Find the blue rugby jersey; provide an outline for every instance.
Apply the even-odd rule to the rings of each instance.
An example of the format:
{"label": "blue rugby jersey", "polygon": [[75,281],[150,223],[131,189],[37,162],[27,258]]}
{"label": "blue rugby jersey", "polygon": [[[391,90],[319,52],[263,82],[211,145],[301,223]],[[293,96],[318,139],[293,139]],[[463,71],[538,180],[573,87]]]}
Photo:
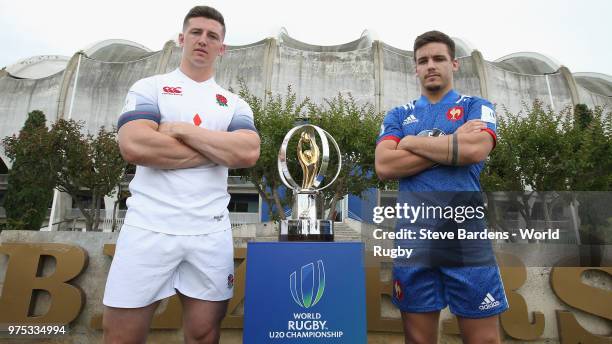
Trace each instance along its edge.
{"label": "blue rugby jersey", "polygon": [[[417,135],[423,131],[439,129],[446,135],[452,134],[468,120],[477,119],[484,121],[487,125],[486,131],[496,140],[496,115],[492,104],[484,98],[461,95],[451,89],[440,102],[433,104],[424,96],[405,105],[394,108],[386,114],[377,143],[389,139],[398,142],[406,135]],[[415,175],[401,178],[399,184],[399,191],[415,192],[448,191],[481,191],[479,178],[484,162],[462,166],[452,166],[438,165]]]}

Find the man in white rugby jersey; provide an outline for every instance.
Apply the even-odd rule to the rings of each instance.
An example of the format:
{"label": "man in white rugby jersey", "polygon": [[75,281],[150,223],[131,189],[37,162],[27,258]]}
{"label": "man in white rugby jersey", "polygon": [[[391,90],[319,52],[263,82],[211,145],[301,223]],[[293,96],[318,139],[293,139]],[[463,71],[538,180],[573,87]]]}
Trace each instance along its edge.
{"label": "man in white rugby jersey", "polygon": [[131,197],[127,200],[128,209],[107,281],[103,302],[105,306],[103,321],[105,343],[128,343],[145,342],[155,310],[162,299],[178,293],[183,307],[183,328],[186,343],[219,343],[220,324],[226,312],[228,300],[233,296],[234,275],[232,234],[227,207],[230,197],[227,191],[228,168],[253,167],[259,156],[260,139],[254,125],[252,111],[244,100],[217,85],[214,79],[214,66],[216,58],[224,53],[225,22],[220,12],[208,6],[196,6],[186,15],[179,41],[182,48],[180,67],[169,73],[139,80],[130,88],[118,125],[121,152],[125,160],[138,166],[130,187]]}

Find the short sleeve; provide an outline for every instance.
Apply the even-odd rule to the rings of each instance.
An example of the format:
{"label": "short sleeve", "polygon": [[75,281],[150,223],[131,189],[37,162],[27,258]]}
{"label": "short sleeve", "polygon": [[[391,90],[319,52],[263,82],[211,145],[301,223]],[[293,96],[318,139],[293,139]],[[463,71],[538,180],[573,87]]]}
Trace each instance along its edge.
{"label": "short sleeve", "polygon": [[137,81],[130,89],[126,97],[125,103],[118,121],[117,128],[118,129],[125,124],[131,121],[141,119],[145,119],[153,121],[159,124],[161,120],[161,116],[157,100],[157,93],[154,80],[152,78],[148,78]]}
{"label": "short sleeve", "polygon": [[467,115],[467,120],[472,120],[476,119],[485,122],[487,126],[487,128],[483,130],[489,133],[492,137],[495,145],[497,140],[497,127],[496,114],[493,105],[488,101],[484,99],[477,99],[470,107],[469,113]]}
{"label": "short sleeve", "polygon": [[234,114],[230,123],[227,130],[229,132],[238,130],[242,129],[251,130],[257,132],[254,123],[253,112],[249,105],[242,99],[238,97],[236,108]]}
{"label": "short sleeve", "polygon": [[398,107],[391,110],[386,114],[382,124],[381,125],[381,129],[378,137],[376,143],[377,144],[385,140],[391,140],[399,142],[403,136],[403,132],[401,128],[401,121],[400,117],[402,114],[402,108]]}

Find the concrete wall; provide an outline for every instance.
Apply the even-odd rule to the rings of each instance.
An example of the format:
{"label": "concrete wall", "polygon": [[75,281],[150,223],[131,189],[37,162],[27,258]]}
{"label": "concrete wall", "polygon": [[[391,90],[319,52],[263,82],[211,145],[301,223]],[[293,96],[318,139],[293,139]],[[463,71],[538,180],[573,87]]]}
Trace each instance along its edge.
{"label": "concrete wall", "polygon": [[591,91],[580,85],[577,86],[580,102],[585,104],[590,107],[599,106],[606,107],[608,112],[612,110],[612,103],[611,98]]}
{"label": "concrete wall", "polygon": [[266,78],[269,73],[266,67],[269,63],[268,61],[269,46],[275,43],[267,40],[264,40],[247,46],[235,47],[228,47],[225,53],[218,62],[215,80],[221,85],[226,88],[232,88],[236,94],[239,90],[239,80],[242,80],[248,87],[250,92],[259,97],[263,98],[266,90],[270,90],[266,83]]}
{"label": "concrete wall", "polygon": [[[275,38],[268,38],[245,46],[229,46],[224,56],[218,60],[216,81],[223,86],[238,91],[238,80],[242,78],[253,94],[264,98],[266,92],[285,94],[288,85],[292,86],[300,101],[308,96],[316,103],[335,96],[340,92],[350,92],[359,103],[371,103],[380,111],[386,111],[420,96],[419,85],[414,73],[413,53],[396,48],[379,41],[373,41],[366,35],[345,44],[333,46],[312,45],[295,40],[283,31]],[[568,70],[564,75],[559,70],[543,75],[551,69],[549,59],[536,53],[524,53],[496,62],[486,62],[476,50],[471,55],[459,58],[460,68],[455,77],[456,87],[460,93],[487,97],[501,109],[504,107],[513,112],[521,111],[523,103],[530,104],[537,98],[559,110],[578,101],[593,105],[612,107],[612,84],[609,76],[593,73],[579,73],[576,81]],[[168,72],[178,67],[182,50],[171,41],[159,51],[150,52],[133,42],[114,40],[92,52],[91,58],[82,57],[72,117],[86,122],[88,130],[95,131],[101,125],[111,126],[115,123],[128,89],[138,79],[158,73]],[[64,71],[41,79],[16,79],[4,72],[0,73],[0,137],[19,132],[28,112],[35,109],[43,110],[51,120],[68,113],[76,75],[76,54]]]}
{"label": "concrete wall", "polygon": [[272,93],[285,94],[287,86],[291,84],[300,102],[307,97],[317,103],[322,103],[323,99],[335,97],[340,92],[345,93],[350,92],[357,101],[362,104],[366,102],[374,103],[374,76],[373,56],[371,47],[351,51],[331,52],[307,51],[281,45],[278,49],[278,54],[274,66],[274,71],[272,79]]}
{"label": "concrete wall", "polygon": [[[52,121],[55,119],[57,110],[57,100],[59,95],[62,78],[62,71],[51,76],[40,79],[16,79],[9,75],[0,76],[0,139],[13,134],[17,134],[24,124],[28,113],[34,110],[42,110],[45,114],[48,121]],[[0,148],[2,158],[10,168],[9,162],[5,157],[3,148]]]}
{"label": "concrete wall", "polygon": [[[110,63],[82,57],[79,70],[75,97],[72,112],[72,119],[85,121],[87,129],[93,133],[97,132],[98,128],[103,125],[108,129],[116,124],[125,100],[126,94],[133,83],[142,78],[154,75],[162,54],[159,52],[146,58],[124,63]],[[68,118],[76,74],[75,72],[70,82],[64,108],[64,118]]]}
{"label": "concrete wall", "polygon": [[[101,314],[103,307],[101,302],[111,258],[103,253],[103,245],[116,243],[117,233],[45,232],[19,231],[6,230],[0,233],[0,246],[10,243],[61,243],[80,247],[86,251],[89,259],[83,271],[74,279],[70,283],[79,287],[85,295],[84,306],[78,316],[70,325],[70,335],[54,337],[52,343],[92,343],[101,341],[102,331],[91,326],[94,317]],[[612,329],[612,323],[608,320],[572,307],[563,302],[553,291],[550,280],[551,268],[537,267],[527,267],[525,281],[516,291],[525,300],[530,317],[533,312],[541,312],[544,318],[544,329],[542,335],[531,343],[559,343],[559,333],[556,311],[563,310],[571,312],[582,328],[592,334],[609,337]],[[272,232],[260,226],[245,226],[234,231],[234,244],[236,248],[244,248],[247,241],[258,240],[260,235],[269,236]],[[368,332],[368,343],[403,343],[399,322],[389,331]],[[599,271],[586,271],[582,277],[582,283],[604,291],[610,291],[610,277]],[[168,330],[151,330],[148,343],[182,343],[182,334],[180,330],[170,329]],[[386,321],[399,319],[399,312],[391,303],[388,295],[380,295],[380,314]],[[221,344],[242,343],[242,329],[238,327],[222,329]],[[391,291],[391,262],[380,264],[380,271],[376,277],[388,286],[382,289]],[[34,313],[45,314],[50,301],[47,293],[38,295]],[[8,260],[4,254],[0,254],[0,292],[5,282]],[[17,338],[7,339],[0,332],[0,343],[38,343],[40,339]],[[440,331],[440,343],[461,343],[459,335],[443,334],[442,325]],[[49,276],[55,268],[54,259],[48,259],[42,263],[42,276]],[[509,336],[507,332],[502,331],[503,343],[526,343]],[[446,308],[440,317],[443,322],[452,316]],[[240,289],[244,280],[237,279],[236,289]],[[233,315],[241,316],[243,308],[239,307]],[[373,267],[368,263],[365,268]],[[515,293],[512,289],[506,293]]]}
{"label": "concrete wall", "polygon": [[454,78],[455,88],[459,93],[473,96],[477,96],[482,97],[480,86],[480,80],[477,73],[476,69],[476,65],[472,56],[465,57],[458,58],[459,64],[459,71],[454,74]]}
{"label": "concrete wall", "polygon": [[542,101],[547,105],[552,106],[555,110],[559,110],[567,106],[572,104],[570,92],[565,80],[560,73],[548,75],[535,75],[521,74],[502,69],[495,64],[491,63],[485,63],[489,95],[489,100],[497,105],[497,109],[501,114],[504,107],[509,111],[515,113],[523,109],[523,104],[531,105],[536,98]]}
{"label": "concrete wall", "polygon": [[381,44],[382,60],[382,90],[381,95],[382,99],[381,110],[385,111],[397,106],[405,104],[411,100],[420,96],[420,89],[417,78],[415,74],[415,66],[412,52],[398,49],[383,43]]}
{"label": "concrete wall", "polygon": [[610,87],[610,83],[612,83],[612,77],[604,74],[598,73],[576,73],[574,76],[576,83],[586,88],[592,92],[603,95],[606,94],[609,96]]}
{"label": "concrete wall", "polygon": [[182,51],[181,47],[175,46],[171,48],[171,55],[166,68],[164,72],[169,72],[179,67]]}
{"label": "concrete wall", "polygon": [[[216,66],[215,81],[224,88],[232,88],[236,94],[239,90],[239,80],[244,81],[251,93],[263,98],[265,91],[270,89],[266,84],[267,75],[272,73],[267,68],[270,50],[270,46],[275,44],[275,39],[267,39],[244,46],[228,46],[223,56],[217,59]],[[170,49],[171,55],[164,71],[169,72],[179,67],[182,51],[182,47],[174,46]]]}

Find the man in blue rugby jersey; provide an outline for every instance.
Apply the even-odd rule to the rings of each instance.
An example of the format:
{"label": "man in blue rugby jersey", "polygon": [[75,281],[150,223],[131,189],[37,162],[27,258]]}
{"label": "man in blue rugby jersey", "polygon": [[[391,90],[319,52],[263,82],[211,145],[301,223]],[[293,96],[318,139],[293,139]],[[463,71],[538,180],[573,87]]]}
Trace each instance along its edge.
{"label": "man in blue rugby jersey", "polygon": [[[493,105],[485,99],[462,95],[453,90],[453,73],[460,67],[455,56],[455,45],[450,37],[438,31],[429,31],[416,38],[414,45],[414,57],[416,73],[421,85],[421,98],[390,110],[385,117],[376,146],[376,171],[380,179],[399,179],[400,200],[406,194],[415,195],[436,192],[477,192],[481,191],[479,176],[488,155],[495,146],[496,138],[496,119]],[[480,246],[486,248],[472,251],[472,257],[458,257],[464,264],[449,266],[442,264],[400,264],[395,262],[393,270],[393,303],[401,310],[406,343],[436,343],[440,310],[448,306],[458,318],[464,343],[500,343],[498,315],[507,309],[508,305],[497,265],[490,246]],[[422,246],[436,243],[421,241],[418,249],[430,256],[444,256],[444,252]],[[463,245],[455,242],[460,252],[468,252]],[[484,221],[476,223],[479,230],[484,230]]]}

